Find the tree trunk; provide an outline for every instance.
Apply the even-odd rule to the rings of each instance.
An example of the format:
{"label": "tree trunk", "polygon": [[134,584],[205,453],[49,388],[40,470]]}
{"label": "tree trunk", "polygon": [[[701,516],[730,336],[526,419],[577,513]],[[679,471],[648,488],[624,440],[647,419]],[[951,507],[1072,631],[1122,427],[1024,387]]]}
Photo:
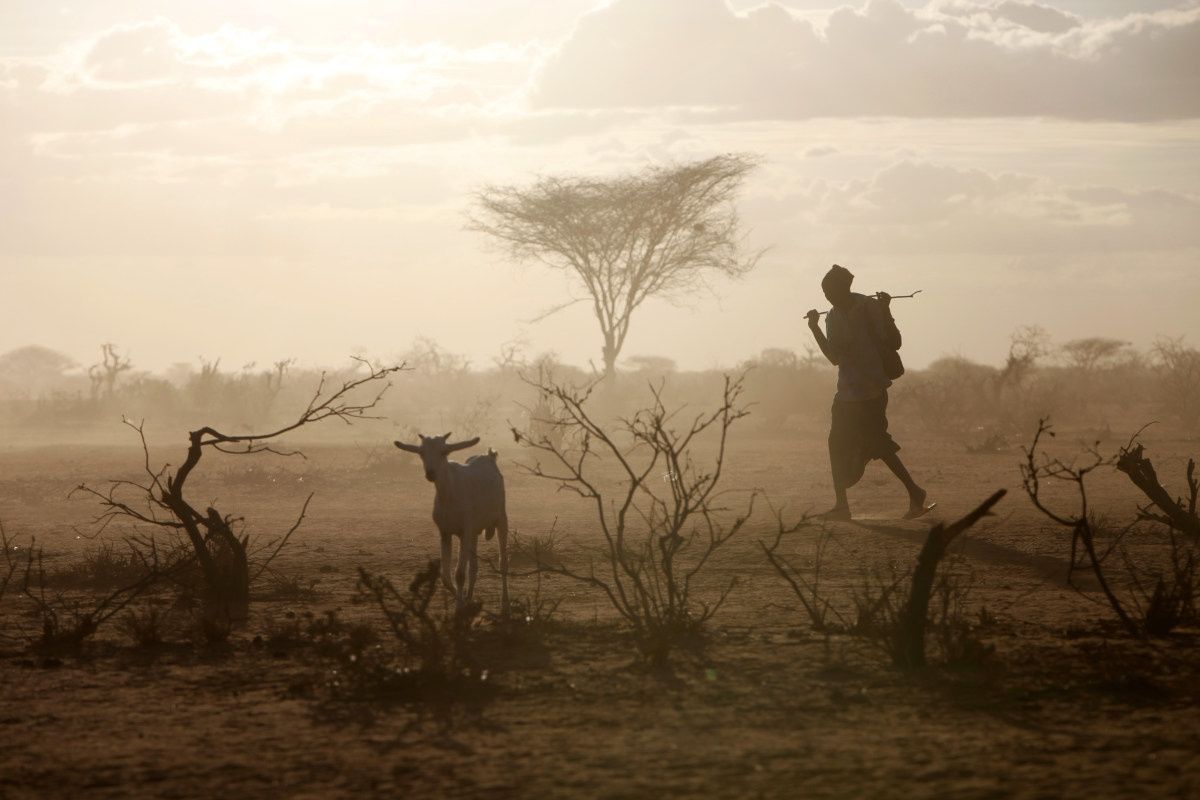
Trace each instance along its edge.
{"label": "tree trunk", "polygon": [[615,375],[616,371],[616,361],[619,354],[615,345],[611,334],[606,333],[604,346],[602,352],[605,370],[603,376],[610,381]]}

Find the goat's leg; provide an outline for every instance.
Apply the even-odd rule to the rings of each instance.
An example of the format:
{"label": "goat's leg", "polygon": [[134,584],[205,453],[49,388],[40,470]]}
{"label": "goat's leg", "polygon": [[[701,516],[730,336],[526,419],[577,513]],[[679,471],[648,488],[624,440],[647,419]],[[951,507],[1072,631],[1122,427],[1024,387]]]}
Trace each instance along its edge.
{"label": "goat's leg", "polygon": [[453,592],[456,588],[454,584],[451,571],[452,541],[452,535],[448,534],[442,534],[441,539],[441,561],[440,563],[442,578],[447,591]]}
{"label": "goat's leg", "polygon": [[469,561],[471,548],[470,543],[471,537],[465,534],[460,537],[459,557],[455,575],[456,587],[456,610],[461,611],[464,606],[464,591],[467,568]]}
{"label": "goat's leg", "polygon": [[500,552],[500,569],[502,584],[502,596],[501,600],[502,610],[502,615],[506,617],[510,614],[510,608],[507,583],[508,561],[507,545],[508,525],[506,517],[502,517],[497,527],[498,533],[498,541]]}
{"label": "goat's leg", "polygon": [[471,542],[468,563],[468,573],[466,597],[469,602],[472,599],[476,581],[478,568],[478,533],[469,537]]}

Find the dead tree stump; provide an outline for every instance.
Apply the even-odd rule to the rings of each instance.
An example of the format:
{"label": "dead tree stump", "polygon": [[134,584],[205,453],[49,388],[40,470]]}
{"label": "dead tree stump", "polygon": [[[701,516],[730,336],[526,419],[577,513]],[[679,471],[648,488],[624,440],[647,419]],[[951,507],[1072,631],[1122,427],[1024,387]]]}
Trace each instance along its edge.
{"label": "dead tree stump", "polygon": [[1117,469],[1127,474],[1136,487],[1143,492],[1160,514],[1151,513],[1150,506],[1139,509],[1143,518],[1160,522],[1193,537],[1200,538],[1200,519],[1197,515],[1197,497],[1200,492],[1200,481],[1196,476],[1196,463],[1194,459],[1189,459],[1186,473],[1189,495],[1186,506],[1182,500],[1173,498],[1157,478],[1156,471],[1149,459],[1144,456],[1143,446],[1139,444],[1122,450],[1117,461]]}
{"label": "dead tree stump", "polygon": [[892,652],[897,666],[903,669],[916,669],[925,666],[924,644],[929,604],[937,568],[952,541],[990,513],[990,509],[1007,493],[1002,489],[997,491],[970,513],[947,527],[939,523],[932,528],[920,553],[912,577],[909,597],[901,611],[895,631],[896,640]]}

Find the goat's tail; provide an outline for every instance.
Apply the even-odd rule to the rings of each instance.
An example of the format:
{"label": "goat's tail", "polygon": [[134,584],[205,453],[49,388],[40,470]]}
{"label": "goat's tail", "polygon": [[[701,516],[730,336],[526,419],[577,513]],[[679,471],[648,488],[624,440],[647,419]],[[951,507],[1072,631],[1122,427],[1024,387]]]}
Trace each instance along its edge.
{"label": "goat's tail", "polygon": [[498,452],[494,449],[489,447],[486,455],[494,461],[498,459]]}

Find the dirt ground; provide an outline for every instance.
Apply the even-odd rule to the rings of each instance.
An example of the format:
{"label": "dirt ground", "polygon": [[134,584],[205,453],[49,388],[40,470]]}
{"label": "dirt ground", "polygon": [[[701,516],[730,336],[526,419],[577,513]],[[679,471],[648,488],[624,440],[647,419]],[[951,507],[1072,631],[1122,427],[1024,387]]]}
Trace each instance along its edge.
{"label": "dirt ground", "polygon": [[[1079,593],[1065,584],[1070,536],[1038,515],[1020,489],[1019,450],[971,456],[961,441],[924,439],[900,429],[904,457],[939,505],[934,519],[954,520],[999,487],[1011,490],[996,512],[970,532],[947,565],[971,584],[967,602],[994,656],[974,669],[932,668],[916,676],[899,673],[868,642],[813,632],[797,600],[765,561],[758,544],[773,534],[769,515],[759,513],[713,564],[708,589],[739,579],[702,652],[680,655],[670,674],[645,668],[601,595],[554,577],[541,590],[563,602],[537,645],[493,643],[487,656],[494,693],[485,705],[455,710],[448,724],[403,707],[341,709],[304,690],[324,667],[309,654],[263,646],[268,628],[290,614],[338,609],[349,618],[369,617],[371,610],[353,602],[358,566],[404,582],[438,552],[430,511],[433,495],[414,457],[390,450],[369,458],[361,447],[312,447],[305,462],[225,457],[205,461],[193,480],[194,494],[245,520],[252,537],[285,531],[309,491],[316,493],[306,523],[276,564],[284,573],[317,582],[312,598],[279,599],[264,591],[253,602],[250,623],[219,649],[177,640],[153,649],[135,647],[110,623],[79,654],[47,658],[28,649],[32,621],[12,592],[0,604],[5,641],[0,648],[0,798],[97,797],[1064,797],[1200,797],[1200,632],[1187,629],[1154,644],[1138,643],[1115,628],[1093,585]],[[97,507],[86,499],[65,499],[75,484],[137,474],[141,453],[132,447],[12,447],[0,451],[0,515],[11,539],[43,545],[50,570],[77,561],[98,543],[82,536]],[[930,523],[897,521],[905,497],[893,478],[876,463],[852,494],[858,521],[830,524],[822,569],[827,592],[843,609],[870,571],[911,565]],[[737,438],[727,469],[726,489],[760,489],[791,516],[828,506],[830,492],[821,430]],[[586,505],[517,470],[525,455],[511,441],[496,443],[507,480],[511,523],[526,538],[555,531],[565,558],[579,558],[598,542],[597,523]],[[1141,500],[1123,476],[1107,469],[1090,483],[1097,514],[1125,522]],[[1200,445],[1150,431],[1143,438],[1164,482],[1180,488],[1186,456]],[[790,535],[782,550],[794,564],[810,569],[819,529]],[[1148,531],[1129,544],[1135,557],[1153,558],[1165,539]],[[484,566],[478,587],[487,608],[496,609],[499,577]],[[1063,454],[1080,450],[1081,438],[1065,431],[1054,444]],[[532,592],[533,578],[513,578],[513,595]],[[183,453],[161,448],[154,457],[177,462]]]}

